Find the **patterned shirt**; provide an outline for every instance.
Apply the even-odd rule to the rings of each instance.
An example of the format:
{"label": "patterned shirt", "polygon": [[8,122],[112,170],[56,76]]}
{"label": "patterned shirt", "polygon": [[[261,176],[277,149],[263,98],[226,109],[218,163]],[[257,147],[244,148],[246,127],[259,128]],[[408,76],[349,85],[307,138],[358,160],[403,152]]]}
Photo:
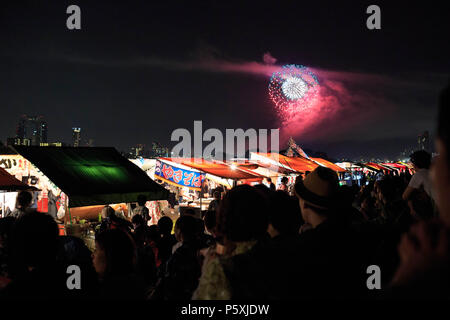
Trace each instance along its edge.
{"label": "patterned shirt", "polygon": [[222,260],[226,260],[236,255],[242,254],[250,250],[255,245],[257,241],[253,240],[254,241],[237,242],[236,247],[230,255],[220,257],[215,252],[215,247],[211,247],[206,255],[200,280],[197,288],[192,297],[193,300],[230,300],[232,297],[232,292],[230,284],[225,274],[221,259]]}

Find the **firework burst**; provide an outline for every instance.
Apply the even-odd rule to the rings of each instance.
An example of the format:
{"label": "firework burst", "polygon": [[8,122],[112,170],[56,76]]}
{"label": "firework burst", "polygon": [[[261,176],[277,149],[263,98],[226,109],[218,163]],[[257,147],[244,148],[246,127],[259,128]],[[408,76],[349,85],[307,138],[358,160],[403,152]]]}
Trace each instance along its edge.
{"label": "firework burst", "polygon": [[299,112],[307,110],[311,105],[316,97],[319,90],[319,83],[316,76],[311,70],[304,66],[291,64],[283,66],[281,70],[273,73],[269,85],[269,96],[276,106],[280,115],[283,119],[287,119],[293,116]]}

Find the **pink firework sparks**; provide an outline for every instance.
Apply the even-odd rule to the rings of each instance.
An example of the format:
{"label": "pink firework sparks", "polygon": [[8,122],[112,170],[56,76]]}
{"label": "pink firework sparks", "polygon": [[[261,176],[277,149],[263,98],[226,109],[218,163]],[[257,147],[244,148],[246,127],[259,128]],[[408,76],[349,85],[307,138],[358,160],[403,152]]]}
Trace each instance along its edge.
{"label": "pink firework sparks", "polygon": [[269,95],[272,101],[274,102],[280,117],[283,121],[290,119],[301,112],[306,112],[313,104],[317,96],[320,87],[317,78],[313,72],[306,67],[299,65],[284,65],[280,71],[273,72],[269,85]]}

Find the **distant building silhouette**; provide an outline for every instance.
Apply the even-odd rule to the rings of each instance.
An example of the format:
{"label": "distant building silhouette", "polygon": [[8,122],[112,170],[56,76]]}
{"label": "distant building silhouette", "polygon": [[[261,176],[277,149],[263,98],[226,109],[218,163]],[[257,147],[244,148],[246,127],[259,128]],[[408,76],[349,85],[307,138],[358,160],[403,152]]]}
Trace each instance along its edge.
{"label": "distant building silhouette", "polygon": [[430,132],[426,131],[425,132],[419,135],[418,138],[418,144],[419,150],[424,150],[430,152],[430,140],[429,133]]}
{"label": "distant building silhouette", "polygon": [[77,127],[73,127],[75,128],[72,128],[72,144],[74,147],[78,147],[80,146],[81,138],[81,128]]}
{"label": "distant building silhouette", "polygon": [[[48,126],[43,116],[34,116],[22,115],[20,118],[16,128],[16,138],[9,138],[8,145],[27,145],[38,146],[42,143],[46,143],[48,139]],[[16,139],[14,141],[11,139]]]}
{"label": "distant building silhouette", "polygon": [[141,144],[137,144],[137,145],[131,148],[131,151],[129,156],[132,158],[136,158],[145,157],[145,145]]}
{"label": "distant building silhouette", "polygon": [[154,141],[153,143],[152,141],[152,152],[151,156],[154,157],[168,157],[169,155],[169,150],[167,147],[163,147],[159,142]]}

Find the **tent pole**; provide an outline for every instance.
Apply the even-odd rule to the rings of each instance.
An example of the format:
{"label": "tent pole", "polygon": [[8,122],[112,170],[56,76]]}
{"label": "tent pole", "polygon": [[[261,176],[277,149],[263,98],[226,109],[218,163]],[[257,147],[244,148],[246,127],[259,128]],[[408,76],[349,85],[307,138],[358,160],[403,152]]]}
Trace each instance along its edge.
{"label": "tent pole", "polygon": [[72,219],[70,209],[68,206],[68,198],[66,193],[65,195],[65,209],[66,209],[65,211],[69,213],[70,225],[72,225]]}
{"label": "tent pole", "polygon": [[3,191],[3,198],[2,213],[2,218],[5,217],[5,208],[6,210],[5,201],[5,193],[7,192]]}

